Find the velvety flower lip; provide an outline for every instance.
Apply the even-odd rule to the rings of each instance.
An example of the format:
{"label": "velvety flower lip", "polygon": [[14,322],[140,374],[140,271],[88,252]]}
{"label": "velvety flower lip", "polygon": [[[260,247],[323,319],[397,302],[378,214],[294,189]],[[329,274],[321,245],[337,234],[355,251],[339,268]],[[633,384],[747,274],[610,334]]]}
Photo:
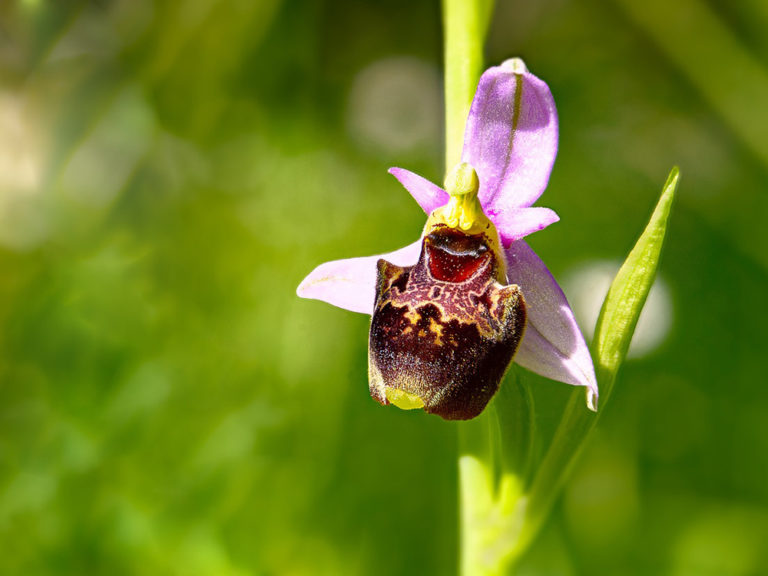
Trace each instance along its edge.
{"label": "velvety flower lip", "polygon": [[[514,360],[525,368],[549,378],[588,389],[588,406],[596,411],[598,389],[591,356],[565,296],[546,266],[522,238],[559,220],[555,212],[547,208],[532,206],[546,188],[557,151],[558,123],[554,101],[547,85],[529,72],[521,59],[512,59],[489,69],[482,75],[467,121],[462,160],[476,170],[480,185],[478,197],[485,213],[497,228],[506,260],[508,282],[519,286],[524,294],[528,311],[527,329]],[[339,260],[320,265],[302,281],[297,291],[298,296],[322,300],[352,311],[371,314],[374,306],[377,262],[381,258],[400,266],[412,266],[419,260],[420,240],[394,252],[368,257]],[[446,204],[450,196],[442,188],[405,169],[393,167],[390,171],[409,192],[427,214]]]}

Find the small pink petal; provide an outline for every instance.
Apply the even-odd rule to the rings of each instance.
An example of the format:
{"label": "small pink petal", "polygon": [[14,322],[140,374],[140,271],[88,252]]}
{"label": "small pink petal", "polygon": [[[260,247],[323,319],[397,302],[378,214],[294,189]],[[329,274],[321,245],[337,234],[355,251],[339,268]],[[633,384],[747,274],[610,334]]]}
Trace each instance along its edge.
{"label": "small pink petal", "polygon": [[595,409],[598,390],[593,364],[589,351],[565,296],[554,278],[541,260],[523,240],[514,242],[505,252],[507,258],[509,283],[520,285],[527,305],[528,323],[524,337],[514,360],[523,367],[549,378],[569,384],[588,387],[590,408]]}
{"label": "small pink petal", "polygon": [[416,174],[405,169],[394,167],[389,169],[389,173],[395,176],[427,214],[431,214],[432,211],[448,202],[449,196],[444,190],[426,179]]}
{"label": "small pink petal", "polygon": [[547,84],[528,72],[521,60],[512,58],[499,66],[488,69],[481,77],[471,108],[466,128],[462,160],[472,165],[478,173],[480,184],[479,196],[484,208],[499,212],[502,207],[529,207],[538,199],[546,187],[556,155],[558,142],[558,120],[553,98]]}
{"label": "small pink petal", "polygon": [[386,254],[338,260],[324,263],[315,268],[301,283],[297,290],[297,295],[304,298],[321,300],[341,308],[360,313],[372,314],[374,305],[378,260],[382,258],[398,266],[413,266],[418,260],[421,249],[421,238],[419,240],[403,248]]}
{"label": "small pink petal", "polygon": [[504,247],[509,247],[512,242],[519,240],[528,235],[541,230],[554,223],[559,221],[559,217],[552,209],[541,207],[533,207],[514,210],[504,211],[498,214],[489,213],[489,217],[493,220],[497,228]]}

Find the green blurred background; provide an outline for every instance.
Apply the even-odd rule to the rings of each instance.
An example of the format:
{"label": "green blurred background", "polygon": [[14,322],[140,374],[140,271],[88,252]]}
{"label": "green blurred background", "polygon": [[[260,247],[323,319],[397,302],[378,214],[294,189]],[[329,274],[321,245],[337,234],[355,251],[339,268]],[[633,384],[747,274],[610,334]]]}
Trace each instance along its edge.
{"label": "green blurred background", "polygon": [[[189,0],[184,2],[9,0],[0,3],[0,574],[347,575],[454,574],[457,566],[456,423],[379,406],[368,397],[366,373],[367,318],[294,296],[299,281],[320,261],[392,250],[418,237],[425,216],[385,169],[398,164],[440,182],[443,168],[440,10],[437,1]],[[555,209],[563,220],[530,241],[563,284],[587,331],[604,283],[641,231],[672,164],[680,164],[682,179],[656,291],[598,431],[541,537],[522,563],[524,575],[768,575],[768,388],[766,384],[768,248],[768,5],[763,1],[499,1],[487,47],[490,64],[518,55],[550,85],[559,106],[561,149],[543,204]],[[534,387],[543,448],[572,389],[516,369]]]}

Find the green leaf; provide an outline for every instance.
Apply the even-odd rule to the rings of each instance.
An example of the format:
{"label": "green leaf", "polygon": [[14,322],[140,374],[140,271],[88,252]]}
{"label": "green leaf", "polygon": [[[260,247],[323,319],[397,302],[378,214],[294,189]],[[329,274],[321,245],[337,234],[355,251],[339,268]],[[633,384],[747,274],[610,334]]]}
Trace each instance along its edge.
{"label": "green leaf", "polygon": [[636,324],[656,275],[662,247],[665,238],[668,220],[679,176],[679,169],[674,166],[664,187],[661,197],[645,230],[620,269],[612,283],[604,302],[597,322],[593,347],[593,358],[596,362],[599,383],[601,387],[601,397],[606,401],[612,389],[616,374],[627,353]]}
{"label": "green leaf", "polygon": [[[647,226],[614,279],[604,302],[597,324],[592,353],[595,362],[601,402],[604,406],[611,393],[617,373],[626,355],[638,319],[655,278],[679,175],[678,167],[674,167],[670,173],[659,201]],[[548,515],[599,417],[600,412],[594,413],[584,407],[583,390],[574,390],[560,425],[531,485],[519,540],[516,546],[516,556],[522,554],[535,537]]]}

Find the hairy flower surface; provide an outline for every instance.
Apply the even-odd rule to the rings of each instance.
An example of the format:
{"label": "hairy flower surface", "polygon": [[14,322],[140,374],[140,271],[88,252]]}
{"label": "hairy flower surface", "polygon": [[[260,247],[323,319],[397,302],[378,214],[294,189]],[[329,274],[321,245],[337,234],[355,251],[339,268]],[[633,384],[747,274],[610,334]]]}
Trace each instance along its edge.
{"label": "hairy flower surface", "polygon": [[588,388],[588,407],[596,410],[597,386],[591,357],[566,298],[552,274],[522,238],[559,220],[551,209],[532,206],[545,190],[557,150],[558,128],[555,105],[547,84],[529,73],[521,59],[513,59],[487,70],[481,77],[467,121],[461,164],[446,178],[446,190],[401,167],[389,169],[429,216],[420,240],[389,254],[333,261],[320,265],[304,279],[297,291],[299,296],[322,300],[342,308],[372,315],[369,343],[369,385],[372,396],[382,404],[392,403],[404,409],[420,408],[448,419],[469,419],[480,413],[492,398],[513,357],[519,365],[552,379]]}

